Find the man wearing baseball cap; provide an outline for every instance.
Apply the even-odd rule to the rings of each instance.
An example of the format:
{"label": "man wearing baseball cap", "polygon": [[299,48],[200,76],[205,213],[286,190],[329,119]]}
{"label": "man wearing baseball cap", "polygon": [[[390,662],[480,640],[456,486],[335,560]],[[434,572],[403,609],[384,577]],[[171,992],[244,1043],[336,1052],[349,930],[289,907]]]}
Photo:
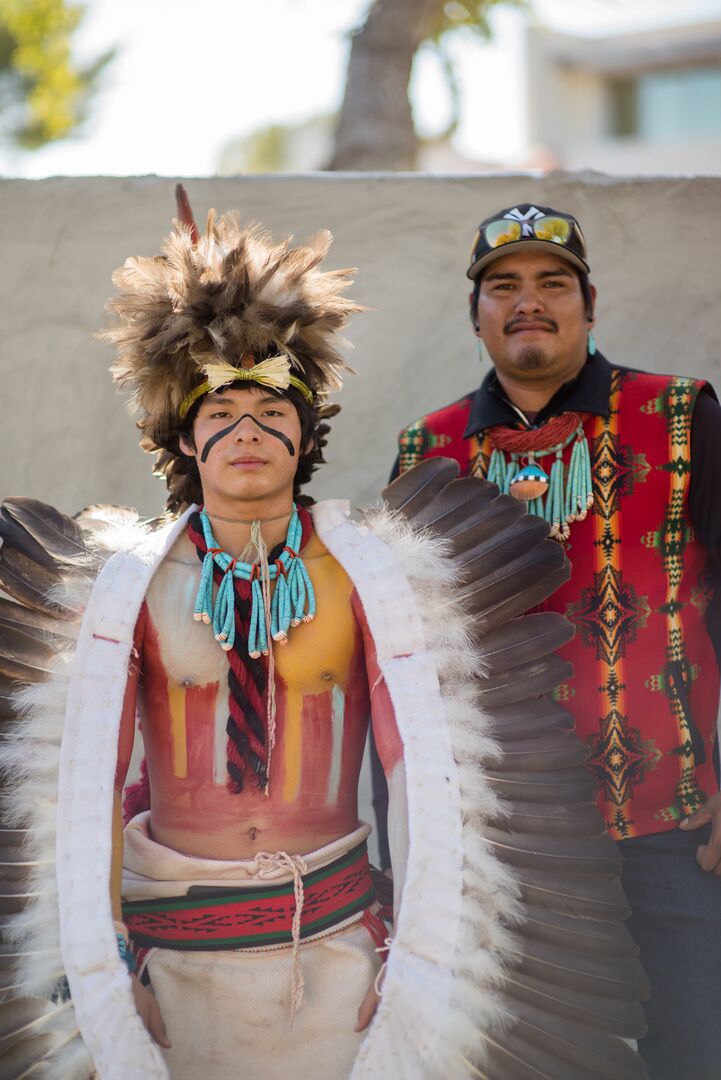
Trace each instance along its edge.
{"label": "man wearing baseball cap", "polygon": [[553,536],[566,546],[573,567],[571,579],[543,606],[571,617],[578,630],[563,655],[574,663],[575,676],[556,690],[589,748],[588,767],[598,782],[598,805],[624,856],[624,886],[633,913],[627,925],[638,946],[653,991],[647,1010],[649,1033],[640,1046],[652,1080],[710,1080],[721,1075],[721,1037],[716,1012],[721,995],[721,805],[716,734],[721,646],[721,536],[721,503],[717,481],[721,450],[721,409],[710,386],[699,379],[642,372],[607,361],[597,349],[593,333],[595,299],[583,233],[572,213],[525,203],[485,217],[474,236],[469,269],[472,324],[494,365],[477,390],[413,423],[400,434],[397,472],[435,455],[456,458],[463,473],[490,479],[548,521]]}

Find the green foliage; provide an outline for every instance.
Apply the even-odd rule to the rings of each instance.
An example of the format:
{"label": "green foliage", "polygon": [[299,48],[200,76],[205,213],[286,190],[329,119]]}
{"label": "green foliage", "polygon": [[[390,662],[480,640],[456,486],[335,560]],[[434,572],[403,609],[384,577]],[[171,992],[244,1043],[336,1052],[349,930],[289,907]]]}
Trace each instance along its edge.
{"label": "green foliage", "polygon": [[492,9],[500,4],[522,8],[527,7],[527,0],[450,0],[439,6],[436,22],[429,39],[437,42],[448,33],[462,29],[468,30],[487,40],[491,37],[491,29],[488,17]]}
{"label": "green foliage", "polygon": [[272,124],[255,132],[246,142],[247,150],[247,158],[245,171],[252,173],[278,172],[287,167],[288,145],[289,138],[292,128],[286,125]]}
{"label": "green foliage", "polygon": [[0,106],[3,133],[24,149],[34,149],[68,136],[83,122],[100,72],[115,54],[111,50],[83,69],[72,59],[72,38],[85,13],[85,5],[72,3],[67,0],[0,0]]}

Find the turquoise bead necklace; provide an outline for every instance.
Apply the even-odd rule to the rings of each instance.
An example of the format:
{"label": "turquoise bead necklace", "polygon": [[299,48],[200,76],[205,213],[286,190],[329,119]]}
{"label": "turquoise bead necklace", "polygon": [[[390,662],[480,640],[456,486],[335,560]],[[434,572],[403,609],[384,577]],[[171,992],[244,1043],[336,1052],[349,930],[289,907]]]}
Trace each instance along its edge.
{"label": "turquoise bead necklace", "polygon": [[[551,536],[561,541],[568,540],[570,533],[570,524],[585,519],[593,503],[593,492],[590,454],[581,419],[577,414],[563,414],[573,425],[571,432],[548,448],[513,448],[513,442],[532,435],[542,437],[542,428],[532,432],[519,432],[507,428],[495,435],[497,440],[502,433],[505,446],[494,445],[490,458],[487,479],[496,484],[503,493],[511,494],[527,503],[529,512],[544,518],[551,525]],[[556,455],[549,474],[538,464],[538,460],[551,455]],[[567,470],[563,460],[563,452],[572,441],[573,445]],[[505,454],[510,451],[508,460]]]}
{"label": "turquoise bead necklace", "polygon": [[[279,558],[269,565],[260,531],[260,522],[253,522],[251,529],[251,542],[259,553],[259,560],[251,564],[235,559],[221,548],[215,539],[207,512],[204,508],[199,515],[207,551],[202,563],[201,578],[194,609],[194,619],[212,625],[214,635],[224,650],[231,651],[236,637],[234,578],[251,582],[251,610],[247,652],[253,658],[270,655],[270,641],[287,643],[289,627],[312,621],[316,613],[316,598],[311,581],[299,552],[302,538],[302,525],[294,503],[285,544]],[[213,593],[214,565],[222,571],[223,575],[214,600]],[[269,587],[274,580],[276,585],[271,598]]]}

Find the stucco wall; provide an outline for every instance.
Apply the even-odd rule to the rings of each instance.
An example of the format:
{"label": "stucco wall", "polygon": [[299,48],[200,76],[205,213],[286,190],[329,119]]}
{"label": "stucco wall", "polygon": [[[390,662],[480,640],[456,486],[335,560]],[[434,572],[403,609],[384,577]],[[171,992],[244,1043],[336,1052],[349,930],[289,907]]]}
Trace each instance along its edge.
{"label": "stucco wall", "polygon": [[[481,373],[467,315],[465,267],[475,224],[490,211],[527,199],[577,213],[587,235],[594,280],[599,290],[597,339],[602,350],[622,364],[704,376],[719,384],[717,257],[721,240],[721,179],[613,179],[597,174],[558,174],[541,180],[528,177],[324,176],[185,180],[198,219],[211,207],[236,208],[265,222],[279,236],[292,231],[299,239],[325,225],[336,235],[329,266],[359,266],[354,296],[372,310],[354,320],[348,336],[356,346],[350,358],[359,375],[348,380],[329,446],[330,463],[313,482],[316,497],[349,496],[356,505],[374,499],[393,463],[397,429],[433,407],[449,401],[476,385]],[[143,514],[156,514],[163,502],[162,484],[150,476],[149,461],[136,446],[134,429],[107,374],[111,352],[91,335],[104,322],[103,302],[111,292],[110,274],[128,254],[154,254],[174,212],[173,180],[151,177],[132,179],[55,179],[39,181],[0,181],[2,334],[0,360],[4,404],[0,438],[0,495],[26,494],[50,501],[69,512],[99,500],[135,505]]]}
{"label": "stucco wall", "polygon": [[[356,347],[350,358],[359,375],[348,380],[329,448],[329,463],[312,484],[315,497],[348,497],[358,506],[375,499],[395,458],[395,437],[400,426],[473,388],[480,379],[477,348],[468,320],[465,269],[476,222],[495,209],[529,200],[577,213],[587,234],[594,280],[599,288],[597,339],[602,350],[623,364],[704,376],[719,384],[717,253],[721,246],[721,179],[617,180],[596,174],[559,175],[544,179],[522,177],[326,176],[185,180],[199,222],[209,206],[238,209],[265,222],[279,236],[292,232],[299,238],[329,226],[336,238],[329,266],[359,266],[355,298],[372,309],[355,320],[348,335]],[[70,513],[99,500],[135,506],[146,516],[160,512],[165,488],[151,476],[149,459],[137,447],[134,428],[107,374],[112,353],[91,335],[102,325],[111,272],[129,254],[154,254],[174,212],[173,180],[152,177],[132,179],[57,179],[41,181],[0,181],[2,337],[0,341],[0,373],[4,404],[0,429],[0,496],[24,494],[47,500]],[[370,782],[366,761],[361,782],[360,814],[371,821]]]}

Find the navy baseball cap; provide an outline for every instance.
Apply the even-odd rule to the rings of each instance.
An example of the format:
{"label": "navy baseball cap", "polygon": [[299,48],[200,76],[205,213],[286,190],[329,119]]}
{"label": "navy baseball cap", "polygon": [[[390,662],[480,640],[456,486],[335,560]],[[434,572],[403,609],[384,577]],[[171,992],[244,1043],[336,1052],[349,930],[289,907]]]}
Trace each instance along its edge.
{"label": "navy baseball cap", "polygon": [[478,227],[473,243],[467,276],[472,280],[477,280],[487,265],[496,259],[512,252],[537,251],[550,252],[568,261],[578,270],[587,275],[590,271],[585,240],[577,220],[571,215],[548,207],[525,203],[502,210],[485,219]]}

